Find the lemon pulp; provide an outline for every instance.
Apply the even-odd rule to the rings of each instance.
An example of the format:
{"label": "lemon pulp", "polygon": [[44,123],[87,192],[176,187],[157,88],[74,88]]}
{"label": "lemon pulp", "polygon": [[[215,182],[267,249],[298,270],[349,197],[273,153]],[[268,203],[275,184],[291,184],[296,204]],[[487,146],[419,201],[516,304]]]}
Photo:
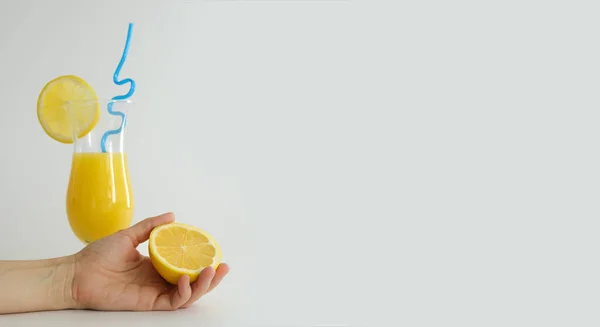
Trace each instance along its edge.
{"label": "lemon pulp", "polygon": [[184,275],[188,275],[191,283],[196,280],[203,269],[210,266],[216,269],[220,263],[222,255],[221,250],[215,239],[206,232],[196,227],[179,223],[170,223],[156,228],[151,232],[148,245],[151,261],[158,273],[171,284],[177,285],[179,278]]}

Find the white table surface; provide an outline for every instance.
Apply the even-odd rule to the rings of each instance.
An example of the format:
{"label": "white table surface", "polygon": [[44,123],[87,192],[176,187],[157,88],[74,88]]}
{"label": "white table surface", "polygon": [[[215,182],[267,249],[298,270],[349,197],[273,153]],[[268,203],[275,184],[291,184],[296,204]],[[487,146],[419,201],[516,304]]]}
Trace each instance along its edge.
{"label": "white table surface", "polygon": [[[367,325],[347,322],[349,315],[336,320],[329,319],[325,317],[319,318],[308,312],[302,307],[292,303],[287,305],[282,302],[271,306],[271,310],[262,310],[251,304],[232,300],[220,295],[215,294],[207,296],[191,307],[175,311],[163,312],[104,312],[84,310],[71,310],[51,312],[38,312],[0,316],[0,326],[38,326],[57,327],[84,326],[88,327],[103,326],[180,326],[227,327],[231,326],[242,327],[277,327],[290,326],[294,327],[325,326],[331,327],[354,326],[367,326]],[[297,311],[290,316],[289,311]]]}
{"label": "white table surface", "polygon": [[59,326],[63,327],[74,326],[133,326],[137,325],[150,326],[255,326],[254,324],[246,325],[239,312],[234,311],[222,305],[212,304],[199,304],[186,309],[170,312],[104,312],[82,311],[66,311],[33,313],[13,315],[0,317],[0,325],[5,326]]}

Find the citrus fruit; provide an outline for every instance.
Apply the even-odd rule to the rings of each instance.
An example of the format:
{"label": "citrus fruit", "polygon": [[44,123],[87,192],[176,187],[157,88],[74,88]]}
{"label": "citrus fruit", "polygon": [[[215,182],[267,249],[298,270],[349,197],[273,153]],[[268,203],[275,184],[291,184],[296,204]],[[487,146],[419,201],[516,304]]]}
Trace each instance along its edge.
{"label": "citrus fruit", "polygon": [[[48,82],[39,94],[37,105],[37,114],[39,122],[46,133],[53,139],[62,143],[73,143],[74,139],[75,130],[78,130],[77,137],[79,138],[84,136],[92,130],[99,120],[100,114],[100,108],[96,94],[89,84],[85,82],[82,78],[72,75],[65,75],[54,79]],[[67,102],[74,101],[74,104],[69,104],[70,108],[67,108]]]}
{"label": "citrus fruit", "polygon": [[194,282],[204,268],[211,266],[216,269],[220,263],[222,255],[221,250],[214,238],[204,231],[196,227],[180,223],[171,223],[155,227],[150,234],[148,246],[150,258],[153,265],[159,274],[168,282],[176,286],[180,277],[187,274],[190,278],[190,283]]}

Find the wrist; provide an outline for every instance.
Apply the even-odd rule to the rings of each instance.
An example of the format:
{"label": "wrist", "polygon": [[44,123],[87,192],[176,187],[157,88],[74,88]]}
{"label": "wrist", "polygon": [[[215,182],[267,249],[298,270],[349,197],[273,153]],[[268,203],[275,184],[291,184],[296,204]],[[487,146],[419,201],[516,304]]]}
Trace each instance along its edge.
{"label": "wrist", "polygon": [[49,298],[52,303],[53,309],[58,310],[71,309],[75,309],[77,305],[73,288],[73,283],[75,276],[76,261],[74,255],[58,258],[54,264],[55,273],[52,280]]}
{"label": "wrist", "polygon": [[69,256],[52,259],[20,261],[0,261],[0,298],[0,314],[7,313],[27,312],[70,309],[76,307],[72,289],[75,267],[75,256]]}

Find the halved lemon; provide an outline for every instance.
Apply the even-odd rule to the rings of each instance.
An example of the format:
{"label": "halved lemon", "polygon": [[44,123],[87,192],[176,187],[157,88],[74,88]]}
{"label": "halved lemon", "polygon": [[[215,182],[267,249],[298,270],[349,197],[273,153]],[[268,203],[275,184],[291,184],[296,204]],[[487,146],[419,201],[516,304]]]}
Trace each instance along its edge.
{"label": "halved lemon", "polygon": [[[75,130],[78,130],[77,137],[79,138],[84,136],[90,132],[98,122],[100,115],[100,108],[96,94],[89,84],[85,82],[82,78],[72,75],[65,75],[54,79],[47,83],[39,94],[37,105],[37,113],[39,122],[46,133],[55,140],[64,143],[73,143],[74,139]],[[74,101],[81,104],[81,108],[75,108],[72,104],[70,109],[66,107],[67,101]]]}
{"label": "halved lemon", "polygon": [[150,235],[148,247],[151,261],[156,270],[165,280],[176,286],[180,277],[187,274],[190,278],[190,283],[194,282],[204,268],[211,266],[216,269],[220,263],[222,256],[221,250],[215,239],[206,232],[199,228],[181,223],[170,223],[154,228]]}

